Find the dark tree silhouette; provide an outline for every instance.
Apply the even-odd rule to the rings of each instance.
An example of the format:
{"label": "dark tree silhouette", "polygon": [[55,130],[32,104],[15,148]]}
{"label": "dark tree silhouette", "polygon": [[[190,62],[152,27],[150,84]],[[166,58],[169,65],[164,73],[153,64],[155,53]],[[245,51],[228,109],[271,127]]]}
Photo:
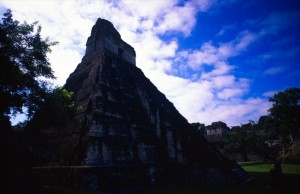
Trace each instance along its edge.
{"label": "dark tree silhouette", "polygon": [[26,129],[32,132],[36,132],[40,129],[52,127],[64,127],[71,122],[74,123],[74,119],[79,108],[75,105],[75,101],[73,99],[73,92],[69,92],[65,89],[61,87],[58,87],[49,92],[45,97],[45,101],[41,104],[31,120],[27,124]]}
{"label": "dark tree silhouette", "polygon": [[0,118],[1,128],[10,128],[9,115],[11,114],[15,114],[22,111],[26,107],[28,116],[31,117],[37,108],[40,102],[44,101],[44,96],[48,83],[44,78],[53,79],[55,78],[46,54],[51,51],[50,47],[58,43],[56,42],[50,42],[48,38],[44,39],[40,36],[41,26],[37,26],[37,22],[32,24],[20,23],[12,18],[12,12],[8,9],[3,15],[2,19],[0,22],[0,60],[1,64],[0,79]]}
{"label": "dark tree silhouette", "polygon": [[276,93],[273,97],[268,100],[273,103],[273,105],[271,109],[269,109],[270,115],[272,118],[280,124],[280,131],[279,131],[281,135],[289,135],[292,141],[292,139],[293,135],[299,135],[300,129],[300,88],[289,88],[282,92],[280,92]]}

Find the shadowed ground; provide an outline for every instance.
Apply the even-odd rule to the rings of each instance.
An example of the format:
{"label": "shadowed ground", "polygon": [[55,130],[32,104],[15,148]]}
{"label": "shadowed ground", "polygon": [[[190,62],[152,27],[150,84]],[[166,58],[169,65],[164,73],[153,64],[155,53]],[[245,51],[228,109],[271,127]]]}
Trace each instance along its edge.
{"label": "shadowed ground", "polygon": [[[272,180],[269,172],[272,167],[273,169],[273,164],[251,163],[241,163],[241,164],[245,170],[255,177],[254,181],[249,184],[245,185],[241,185],[235,186],[231,185],[211,185],[189,184],[175,184],[159,187],[155,189],[147,189],[135,193],[140,194],[166,194],[170,193],[175,194],[195,194],[199,193],[204,194],[226,194],[224,193],[236,194],[294,194],[298,193],[300,188],[300,165],[288,164],[282,165],[282,169],[284,178],[283,186],[279,188],[272,185]],[[78,190],[66,188],[56,187],[44,187],[46,194],[66,194],[70,193],[75,194],[93,194],[93,192],[89,192],[82,190]]]}

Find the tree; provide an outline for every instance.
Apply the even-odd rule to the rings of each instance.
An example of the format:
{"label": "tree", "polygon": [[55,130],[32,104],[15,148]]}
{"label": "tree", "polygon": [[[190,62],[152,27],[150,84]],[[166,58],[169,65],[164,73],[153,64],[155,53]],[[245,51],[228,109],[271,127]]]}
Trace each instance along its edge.
{"label": "tree", "polygon": [[191,123],[191,124],[194,128],[195,130],[199,131],[202,135],[206,135],[205,124],[197,122],[198,123]]}
{"label": "tree", "polygon": [[49,79],[55,79],[46,54],[51,51],[50,47],[58,43],[56,42],[50,42],[48,38],[44,39],[40,36],[41,26],[37,26],[37,22],[32,24],[28,24],[25,22],[21,24],[17,21],[13,20],[11,11],[7,10],[3,15],[3,17],[0,23],[0,59],[1,63],[0,80],[0,118],[1,128],[5,128],[10,127],[9,116],[16,113],[23,112],[23,108],[27,109],[28,116],[31,117],[41,102],[43,102],[46,94],[48,82],[42,80]]}
{"label": "tree", "polygon": [[42,128],[57,127],[65,127],[68,123],[72,122],[76,115],[77,110],[79,109],[75,104],[74,100],[72,98],[74,92],[69,92],[65,89],[61,87],[58,87],[49,92],[45,98],[45,101],[41,103],[39,107],[35,113],[33,117],[28,123],[26,129],[32,131],[36,131]]}
{"label": "tree", "polygon": [[259,134],[259,135],[264,141],[269,140],[273,140],[278,139],[280,131],[279,129],[280,125],[280,123],[272,117],[269,115],[261,116],[258,121],[257,126]]}
{"label": "tree", "polygon": [[245,161],[249,161],[249,159],[248,155],[251,153],[258,154],[259,150],[259,147],[257,135],[257,125],[252,121],[248,121],[250,122],[246,124],[242,124],[241,126],[236,126],[232,127],[230,132],[229,133],[225,135],[224,142],[226,146],[227,151],[233,152],[240,153],[244,160]]}
{"label": "tree", "polygon": [[273,103],[273,105],[271,109],[269,109],[270,115],[274,121],[279,123],[279,131],[280,135],[287,135],[293,140],[292,136],[299,134],[300,130],[300,88],[289,88],[282,92],[280,92],[276,93],[273,97],[268,100]]}
{"label": "tree", "polygon": [[244,160],[245,161],[249,161],[248,154],[248,147],[247,147],[249,144],[248,138],[247,131],[245,130],[240,126],[234,126],[236,127],[232,127],[230,134],[229,132],[225,137],[225,142],[231,151],[235,152],[239,152],[242,156]]}

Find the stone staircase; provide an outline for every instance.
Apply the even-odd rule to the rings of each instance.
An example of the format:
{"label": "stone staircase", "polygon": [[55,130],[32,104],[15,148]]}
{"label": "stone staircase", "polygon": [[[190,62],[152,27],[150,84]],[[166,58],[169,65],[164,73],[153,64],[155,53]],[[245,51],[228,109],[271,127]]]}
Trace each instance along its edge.
{"label": "stone staircase", "polygon": [[243,169],[241,166],[234,166],[236,167],[232,168],[232,173],[236,181],[236,183],[241,184],[245,184],[250,182],[255,178],[252,176],[244,170]]}

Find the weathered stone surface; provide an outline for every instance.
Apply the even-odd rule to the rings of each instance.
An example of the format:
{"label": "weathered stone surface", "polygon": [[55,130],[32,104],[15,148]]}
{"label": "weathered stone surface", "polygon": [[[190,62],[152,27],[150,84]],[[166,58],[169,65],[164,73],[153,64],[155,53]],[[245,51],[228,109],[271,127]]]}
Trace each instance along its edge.
{"label": "weathered stone surface", "polygon": [[[135,52],[133,48],[122,40],[119,34],[110,22],[102,19],[98,19],[87,42],[86,53],[81,62],[67,80],[65,87],[75,93],[76,102],[81,108],[81,112],[77,115],[78,125],[66,129],[65,136],[60,136],[50,141],[55,142],[60,157],[61,165],[70,164],[83,167],[75,170],[73,176],[80,176],[80,182],[85,186],[97,190],[109,190],[116,187],[123,188],[151,184],[171,182],[177,180],[211,182],[234,182],[235,180],[231,173],[232,164],[225,158],[200,135],[176,109],[172,103],[147,79],[141,70],[135,66]],[[63,169],[68,171],[74,169],[70,166]],[[125,179],[127,184],[119,185]],[[71,152],[74,157],[69,157]]]}
{"label": "weathered stone surface", "polygon": [[221,143],[222,140],[225,135],[230,132],[230,128],[224,123],[220,121],[216,122],[213,122],[212,124],[205,127],[206,134],[203,136],[211,143]]}

